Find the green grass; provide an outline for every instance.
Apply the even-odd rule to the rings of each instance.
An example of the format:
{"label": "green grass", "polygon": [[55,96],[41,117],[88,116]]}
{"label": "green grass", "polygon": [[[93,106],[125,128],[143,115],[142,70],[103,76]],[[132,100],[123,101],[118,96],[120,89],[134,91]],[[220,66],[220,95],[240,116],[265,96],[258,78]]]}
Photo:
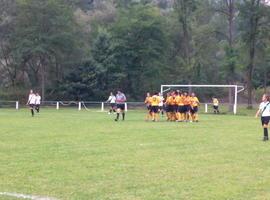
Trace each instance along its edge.
{"label": "green grass", "polygon": [[[105,113],[80,111],[69,109],[61,110],[43,109],[40,114],[32,119],[28,110],[24,109],[19,111],[0,109],[0,192],[12,192],[44,196],[49,196],[65,200],[71,199],[78,200],[100,199],[143,200],[175,199],[222,200],[234,199],[249,200],[270,199],[270,143],[262,142],[262,132],[259,120],[253,117],[254,111],[249,111],[244,115],[237,116],[227,115],[200,115],[200,123],[144,122],[144,112],[128,112],[126,121],[113,122],[113,116]],[[1,196],[0,199],[14,199]]]}

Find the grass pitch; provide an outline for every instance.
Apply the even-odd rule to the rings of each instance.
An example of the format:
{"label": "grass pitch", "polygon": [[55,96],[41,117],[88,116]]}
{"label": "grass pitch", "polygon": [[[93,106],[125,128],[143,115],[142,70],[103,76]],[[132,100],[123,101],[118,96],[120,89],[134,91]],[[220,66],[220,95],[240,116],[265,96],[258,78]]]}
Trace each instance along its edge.
{"label": "grass pitch", "polygon": [[[144,122],[144,112],[128,112],[126,121],[113,122],[115,116],[96,112],[79,111],[68,109],[58,111],[51,109],[42,109],[40,114],[33,118],[27,109],[17,111],[1,109],[0,117],[0,192],[12,192],[42,196],[48,196],[66,200],[72,199],[76,200],[105,199],[136,200],[182,199],[187,200],[220,200],[227,199],[255,200],[270,199],[270,142],[261,142],[262,134],[259,120],[250,115],[243,116],[221,115],[200,115],[200,123]],[[0,199],[12,199],[1,195]]]}

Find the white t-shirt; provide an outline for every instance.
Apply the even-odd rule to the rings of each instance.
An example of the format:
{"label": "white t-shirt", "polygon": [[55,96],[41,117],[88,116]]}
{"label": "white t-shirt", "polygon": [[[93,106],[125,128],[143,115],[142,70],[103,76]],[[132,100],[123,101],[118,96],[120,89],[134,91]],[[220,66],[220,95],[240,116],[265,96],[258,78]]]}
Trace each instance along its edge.
{"label": "white t-shirt", "polygon": [[35,104],[36,100],[36,95],[34,94],[29,94],[28,103],[29,104]]}
{"label": "white t-shirt", "polygon": [[116,102],[116,97],[113,95],[109,96],[109,97],[107,101],[107,102],[114,103]]}
{"label": "white t-shirt", "polygon": [[40,105],[41,101],[41,96],[37,95],[35,98],[35,103],[36,105]]}
{"label": "white t-shirt", "polygon": [[266,102],[261,102],[259,108],[259,109],[261,112],[261,116],[264,117],[270,116],[270,102],[268,101]]}

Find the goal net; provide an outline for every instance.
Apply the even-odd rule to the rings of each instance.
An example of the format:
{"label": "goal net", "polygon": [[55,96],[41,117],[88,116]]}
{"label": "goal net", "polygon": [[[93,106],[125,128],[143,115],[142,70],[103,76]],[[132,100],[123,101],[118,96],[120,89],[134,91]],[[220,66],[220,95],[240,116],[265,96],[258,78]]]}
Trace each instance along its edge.
{"label": "goal net", "polygon": [[205,112],[208,112],[208,108],[212,103],[212,97],[215,97],[219,100],[222,105],[227,105],[230,111],[231,109],[235,115],[237,112],[238,98],[238,94],[244,90],[244,86],[232,85],[161,85],[161,89],[160,91],[163,96],[164,96],[170,91],[174,91],[179,90],[183,92],[187,92],[190,93],[194,92],[199,98],[202,103],[203,103],[205,107],[204,108]]}

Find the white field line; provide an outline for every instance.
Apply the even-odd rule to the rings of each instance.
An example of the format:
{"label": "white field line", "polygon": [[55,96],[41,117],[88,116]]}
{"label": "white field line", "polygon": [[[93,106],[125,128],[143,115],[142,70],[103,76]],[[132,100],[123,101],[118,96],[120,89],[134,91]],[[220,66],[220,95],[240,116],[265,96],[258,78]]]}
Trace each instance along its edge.
{"label": "white field line", "polygon": [[7,196],[16,198],[21,199],[37,200],[57,200],[56,198],[48,197],[37,196],[31,195],[20,194],[16,193],[4,192],[0,192],[0,196]]}

